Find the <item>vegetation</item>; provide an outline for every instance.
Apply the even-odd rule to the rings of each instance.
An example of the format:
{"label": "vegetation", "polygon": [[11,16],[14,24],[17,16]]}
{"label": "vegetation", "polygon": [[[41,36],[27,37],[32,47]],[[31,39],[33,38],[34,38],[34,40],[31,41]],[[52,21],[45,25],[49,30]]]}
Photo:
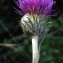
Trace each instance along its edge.
{"label": "vegetation", "polygon": [[[23,15],[19,15],[16,13],[15,12],[15,11],[13,7],[18,8],[14,2],[12,1],[14,0],[0,0],[0,63],[32,63],[32,50],[30,37],[25,35],[22,31],[19,23],[21,18]],[[63,8],[63,3],[62,5],[63,1],[62,0],[58,1],[60,0],[57,0],[55,5],[53,6],[53,10],[54,9],[58,12],[57,16],[50,18],[51,21],[53,21],[53,25],[49,32],[45,38],[42,44],[40,54],[40,58],[39,63],[63,63],[63,17],[62,13],[63,9],[62,6]],[[5,44],[16,44],[12,46],[5,46]],[[41,39],[40,40],[41,42]]]}

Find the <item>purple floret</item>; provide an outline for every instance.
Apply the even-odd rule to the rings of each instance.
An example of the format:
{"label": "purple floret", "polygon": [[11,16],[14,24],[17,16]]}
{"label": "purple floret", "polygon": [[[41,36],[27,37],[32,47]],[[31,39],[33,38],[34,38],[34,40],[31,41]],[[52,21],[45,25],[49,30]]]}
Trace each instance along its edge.
{"label": "purple floret", "polygon": [[52,10],[53,12],[52,7],[53,3],[54,4],[53,0],[15,0],[16,5],[20,8],[20,10],[16,10],[20,15],[20,12],[22,12],[26,14],[26,13],[31,14],[44,15],[51,15]]}

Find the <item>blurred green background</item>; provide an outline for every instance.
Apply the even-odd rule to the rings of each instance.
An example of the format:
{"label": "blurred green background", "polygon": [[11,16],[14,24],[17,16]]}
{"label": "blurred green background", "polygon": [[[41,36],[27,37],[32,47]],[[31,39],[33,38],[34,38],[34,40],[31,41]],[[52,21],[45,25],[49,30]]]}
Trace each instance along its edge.
{"label": "blurred green background", "polygon": [[[0,0],[0,63],[32,63],[32,49],[31,45],[32,45],[30,37],[29,37],[24,34],[23,33],[19,23],[21,18],[23,15],[18,15],[13,8],[14,7],[18,9],[19,9],[16,5],[13,0]],[[57,2],[53,5],[53,9],[57,11],[55,12],[58,12],[57,16],[51,18],[50,20],[54,22],[54,23],[48,34],[45,38],[42,44],[40,54],[40,58],[39,63],[63,63],[63,0],[54,0]],[[8,46],[4,46],[4,44],[15,44],[15,46],[10,46],[12,47]]]}

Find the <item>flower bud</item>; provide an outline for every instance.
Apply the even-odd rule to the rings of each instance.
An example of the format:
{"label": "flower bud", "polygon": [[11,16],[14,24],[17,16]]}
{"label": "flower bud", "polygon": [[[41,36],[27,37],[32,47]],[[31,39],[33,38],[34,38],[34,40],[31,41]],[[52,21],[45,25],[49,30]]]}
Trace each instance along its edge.
{"label": "flower bud", "polygon": [[47,21],[46,19],[48,18],[43,19],[45,18],[42,18],[42,16],[34,15],[25,14],[21,19],[21,26],[23,30],[24,33],[28,35],[43,35],[47,32],[49,31],[49,26],[50,28],[51,23],[49,23],[49,21],[47,25]]}

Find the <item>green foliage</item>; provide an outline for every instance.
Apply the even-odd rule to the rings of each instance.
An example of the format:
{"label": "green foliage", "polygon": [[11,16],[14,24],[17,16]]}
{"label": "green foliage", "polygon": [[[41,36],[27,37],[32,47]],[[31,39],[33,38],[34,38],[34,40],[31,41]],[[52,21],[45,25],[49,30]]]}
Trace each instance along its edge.
{"label": "green foliage", "polygon": [[[19,24],[19,22],[21,18],[21,16],[15,13],[15,9],[14,11],[13,7],[16,7],[13,1],[14,0],[0,0],[0,63],[32,63],[32,46],[30,37],[27,36],[23,34],[23,33]],[[53,25],[49,32],[45,38],[41,46],[40,51],[40,58],[39,63],[63,63],[63,17],[61,16],[56,19],[54,19],[50,18],[50,19],[53,23]],[[6,44],[16,44],[16,46],[9,47],[3,46],[1,46],[1,43]]]}

